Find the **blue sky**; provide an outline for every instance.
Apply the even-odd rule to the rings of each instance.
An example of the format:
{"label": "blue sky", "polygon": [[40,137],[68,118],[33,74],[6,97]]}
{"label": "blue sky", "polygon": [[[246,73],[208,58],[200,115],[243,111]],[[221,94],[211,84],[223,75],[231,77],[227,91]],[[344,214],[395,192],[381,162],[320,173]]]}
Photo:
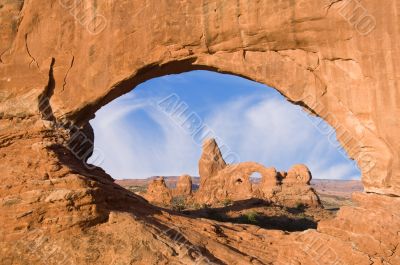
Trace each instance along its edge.
{"label": "blue sky", "polygon": [[[206,71],[192,71],[176,75],[169,75],[153,79],[141,84],[129,93],[122,96],[100,109],[96,114],[96,118],[90,122],[95,132],[95,148],[104,155],[104,160],[93,162],[103,168],[116,179],[137,178],[145,178],[153,176],[174,176],[184,174],[198,176],[198,162],[201,152],[201,133],[211,132],[223,149],[223,155],[227,157],[228,162],[256,161],[269,167],[273,166],[280,170],[288,170],[293,164],[304,163],[309,167],[315,179],[360,179],[360,173],[355,163],[347,157],[336,140],[333,129],[319,118],[309,115],[299,107],[289,102],[275,90],[264,85],[239,77]],[[182,111],[170,111],[164,107],[168,103]],[[194,129],[204,126],[200,133],[193,133]],[[192,117],[197,117],[189,127]]]}

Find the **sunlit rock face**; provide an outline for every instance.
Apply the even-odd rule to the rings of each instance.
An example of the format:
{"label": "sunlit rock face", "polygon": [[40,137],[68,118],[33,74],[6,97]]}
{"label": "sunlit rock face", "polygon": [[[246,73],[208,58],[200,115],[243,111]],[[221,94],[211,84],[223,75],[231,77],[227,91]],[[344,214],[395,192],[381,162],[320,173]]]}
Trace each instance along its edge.
{"label": "sunlit rock face", "polygon": [[[245,162],[234,164],[226,165],[215,139],[209,139],[204,142],[202,154],[199,163],[200,184],[199,189],[195,195],[195,201],[201,203],[212,204],[229,200],[239,201],[254,198],[258,198],[288,207],[294,207],[301,204],[307,206],[320,207],[321,204],[318,196],[310,185],[312,177],[310,171],[306,166],[301,164],[295,165],[287,172],[282,172],[278,173],[275,168],[268,168],[255,162]],[[252,183],[250,176],[256,172],[261,175],[261,183],[257,184]]]}
{"label": "sunlit rock face", "polygon": [[159,177],[159,178],[152,180],[149,185],[147,189],[147,191],[144,197],[149,201],[155,203],[159,204],[166,205],[170,204],[172,200],[172,193],[168,187],[166,185],[165,181],[163,177]]}
{"label": "sunlit rock face", "polygon": [[212,138],[213,139],[207,139],[203,144],[202,154],[199,163],[199,174],[206,179],[214,177],[218,172],[226,167],[226,163],[223,158],[220,150],[216,140]]}
{"label": "sunlit rock face", "polygon": [[[31,264],[56,263],[61,259],[69,264],[185,264],[213,262],[219,264],[326,264],[326,259],[341,264],[399,264],[400,201],[400,176],[399,75],[400,46],[396,45],[399,32],[398,16],[400,9],[398,1],[272,1],[139,1],[131,0],[111,5],[109,1],[36,1],[6,1],[0,4],[1,33],[0,52],[0,170],[2,183],[0,187],[0,256],[2,264]],[[113,183],[112,178],[99,168],[87,167],[83,163],[91,152],[92,138],[84,127],[98,109],[143,81],[165,74],[177,73],[196,69],[205,69],[236,74],[274,87],[288,99],[324,119],[336,129],[338,139],[350,156],[356,160],[362,172],[362,178],[366,192],[353,195],[359,206],[340,209],[337,219],[319,225],[317,230],[289,234],[250,227],[217,224],[209,221],[191,219],[153,207],[140,197],[126,191]],[[375,22],[370,30],[357,23],[367,17]],[[324,247],[325,257],[312,250],[316,245]],[[177,243],[177,238],[185,238],[185,244]],[[354,11],[361,4],[362,15]]]}
{"label": "sunlit rock face", "polygon": [[191,196],[192,194],[192,180],[191,176],[187,175],[183,175],[179,177],[177,183],[176,182],[176,187],[173,191],[172,189],[173,196]]}

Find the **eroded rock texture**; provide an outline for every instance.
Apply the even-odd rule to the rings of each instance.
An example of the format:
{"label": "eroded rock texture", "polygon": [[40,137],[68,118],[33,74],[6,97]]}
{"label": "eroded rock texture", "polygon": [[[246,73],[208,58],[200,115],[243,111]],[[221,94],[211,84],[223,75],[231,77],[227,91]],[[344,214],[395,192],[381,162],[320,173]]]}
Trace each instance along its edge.
{"label": "eroded rock texture", "polygon": [[[0,189],[0,264],[9,264],[76,264],[184,264],[213,262],[221,264],[399,264],[400,194],[399,58],[400,2],[371,0],[247,1],[148,1],[130,0],[117,2],[105,1],[25,1],[0,1],[0,159],[1,184]],[[112,178],[99,168],[87,167],[82,163],[92,151],[90,134],[85,129],[96,110],[150,78],[194,69],[206,69],[235,74],[272,86],[294,103],[323,118],[335,128],[339,140],[351,158],[356,160],[361,170],[366,193],[358,193],[353,198],[360,204],[355,207],[343,207],[335,220],[319,225],[318,229],[297,233],[265,230],[254,226],[222,224],[210,221],[190,219],[154,208],[143,200],[113,184]],[[357,16],[365,13],[374,19],[376,25],[368,33],[357,23]],[[361,12],[350,9],[362,4]]]}

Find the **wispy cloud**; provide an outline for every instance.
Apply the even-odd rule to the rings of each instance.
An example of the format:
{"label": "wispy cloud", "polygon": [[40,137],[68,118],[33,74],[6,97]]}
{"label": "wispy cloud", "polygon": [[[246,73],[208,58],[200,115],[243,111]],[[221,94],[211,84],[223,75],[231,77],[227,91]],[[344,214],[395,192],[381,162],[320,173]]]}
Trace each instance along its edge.
{"label": "wispy cloud", "polygon": [[[97,118],[91,122],[95,130],[95,146],[101,150],[105,155],[105,159],[101,165],[109,174],[116,178],[145,178],[156,175],[175,175],[179,172],[185,173],[196,174],[195,167],[197,164],[199,150],[193,145],[191,137],[184,132],[179,126],[173,123],[162,113],[154,108],[151,101],[145,101],[134,99],[113,105],[111,104],[101,109],[97,114]],[[143,112],[145,117],[145,123],[140,117],[131,117],[139,112]]]}
{"label": "wispy cloud", "polygon": [[315,178],[340,179],[356,178],[358,170],[354,163],[349,159],[344,157],[328,140],[328,136],[322,134],[316,129],[311,121],[320,118],[308,116],[301,108],[281,99],[264,97],[260,99],[258,95],[257,97],[242,98],[235,101],[226,103],[210,114],[208,122],[216,132],[218,136],[224,139],[240,156],[241,160],[257,161],[269,166],[274,166],[281,170],[287,170],[296,163],[303,163],[309,166]]}

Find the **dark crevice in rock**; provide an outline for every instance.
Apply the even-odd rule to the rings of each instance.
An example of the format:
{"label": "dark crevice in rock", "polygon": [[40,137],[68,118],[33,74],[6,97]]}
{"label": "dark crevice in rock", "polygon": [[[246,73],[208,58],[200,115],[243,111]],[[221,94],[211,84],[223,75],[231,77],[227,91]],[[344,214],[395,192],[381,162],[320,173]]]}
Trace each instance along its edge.
{"label": "dark crevice in rock", "polygon": [[333,5],[334,5],[343,1],[344,0],[334,0],[327,6],[326,11],[326,17],[328,15],[329,11]]}
{"label": "dark crevice in rock", "polygon": [[343,58],[337,57],[334,57],[330,58],[323,58],[322,60],[330,61],[334,62],[335,61],[352,61],[357,63],[356,61],[351,58]]}
{"label": "dark crevice in rock", "polygon": [[395,194],[386,193],[384,194],[376,192],[370,191],[366,191],[367,194],[373,194],[383,196],[395,198],[400,198],[400,196]]}
{"label": "dark crevice in rock", "polygon": [[30,64],[31,67],[32,63],[35,63],[37,68],[40,70],[39,64],[38,63],[34,57],[32,55],[29,48],[28,43],[28,34],[29,33],[25,34],[25,45],[26,51],[28,55],[32,60]]}
{"label": "dark crevice in rock", "polygon": [[4,64],[4,61],[2,60],[2,56],[9,50],[8,49],[4,50],[4,51],[0,53],[0,63],[3,64]]}
{"label": "dark crevice in rock", "polygon": [[396,252],[399,245],[400,244],[396,244],[394,248],[391,250],[393,252],[387,257],[392,257]]}
{"label": "dark crevice in rock", "polygon": [[38,108],[41,114],[43,120],[52,121],[54,122],[56,120],[54,116],[52,108],[50,104],[50,99],[54,92],[55,86],[55,81],[53,73],[53,68],[55,63],[55,59],[53,58],[52,58],[49,70],[49,78],[48,83],[42,94],[38,97]]}
{"label": "dark crevice in rock", "polygon": [[63,82],[62,91],[64,91],[67,81],[68,75],[73,66],[74,62],[74,56],[72,56],[71,62],[69,67],[64,77]]}

